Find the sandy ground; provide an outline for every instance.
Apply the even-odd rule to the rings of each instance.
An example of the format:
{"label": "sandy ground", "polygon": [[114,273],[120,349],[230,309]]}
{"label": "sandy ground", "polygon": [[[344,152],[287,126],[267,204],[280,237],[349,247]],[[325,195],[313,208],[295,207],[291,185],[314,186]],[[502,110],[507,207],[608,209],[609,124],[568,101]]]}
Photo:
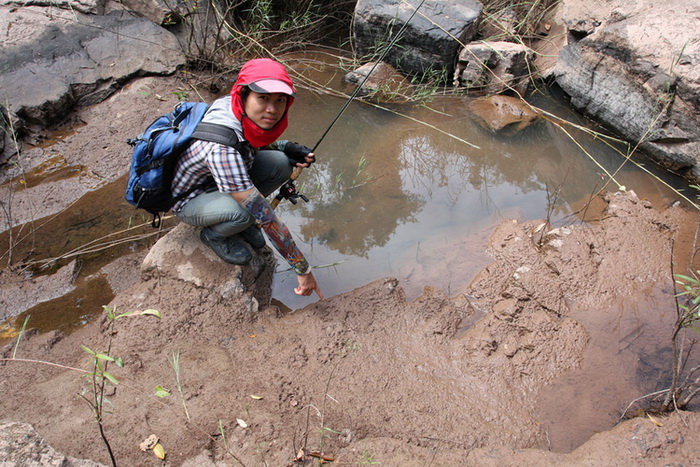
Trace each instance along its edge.
{"label": "sandy ground", "polygon": [[[583,315],[612,309],[616,299],[652,293],[660,307],[672,307],[671,255],[689,258],[698,215],[674,206],[661,212],[631,193],[608,194],[602,219],[595,224],[553,229],[539,222],[504,221],[494,232],[488,250],[495,261],[479,273],[468,288],[452,296],[428,287],[415,301],[407,301],[396,279],[386,278],[288,314],[269,305],[270,267],[256,278],[257,270],[224,265],[201,245],[194,230],[180,225],[153,247],[141,270],[133,260],[110,274],[132,277],[131,283],[110,305],[120,313],[157,309],[162,316],[138,315],[98,320],[67,336],[59,332],[30,333],[20,343],[16,361],[10,361],[14,345],[4,347],[0,364],[0,422],[29,422],[57,451],[107,464],[111,463],[90,407],[78,394],[91,395],[91,358],[80,345],[123,359],[125,366],[107,365],[120,384],[106,386],[103,421],[105,433],[120,465],[321,465],[448,465],[699,465],[700,447],[693,440],[700,426],[700,416],[689,411],[662,418],[637,417],[614,427],[614,423],[572,452],[552,452],[551,419],[563,426],[574,423],[579,401],[564,392],[556,398],[556,384],[585,366],[593,341]],[[151,434],[157,435],[167,454],[165,462],[138,445]],[[0,459],[10,465],[41,465],[40,457],[17,459],[4,450]],[[87,110],[80,118],[88,124],[100,112],[113,111],[117,98],[98,109]],[[172,393],[162,398],[155,395],[157,385]],[[179,384],[172,363],[179,356]],[[270,260],[264,254],[257,267]]]}

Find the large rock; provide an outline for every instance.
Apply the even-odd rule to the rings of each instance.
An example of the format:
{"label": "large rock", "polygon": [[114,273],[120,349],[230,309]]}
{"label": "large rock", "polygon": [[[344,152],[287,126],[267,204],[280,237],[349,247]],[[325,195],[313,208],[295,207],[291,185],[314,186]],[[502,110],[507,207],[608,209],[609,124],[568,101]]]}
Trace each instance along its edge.
{"label": "large rock", "polygon": [[569,41],[561,53],[554,72],[558,83],[571,97],[572,105],[598,120],[634,144],[640,141],[640,147],[656,161],[694,181],[700,180],[700,50],[700,43],[697,39],[698,20],[693,14],[693,7],[684,0],[671,0],[665,3],[649,2],[629,2],[618,0],[582,4],[576,0],[564,0],[560,6],[559,18],[569,30]]}
{"label": "large rock", "polygon": [[4,322],[9,319],[16,316],[40,303],[64,296],[75,289],[74,281],[79,270],[75,261],[73,261],[67,265],[62,267],[54,274],[31,277],[26,277],[8,270],[0,270],[0,282],[2,286],[0,290],[0,322]]}
{"label": "large rock", "polygon": [[186,61],[175,37],[166,30],[144,19],[123,11],[114,11],[104,16],[85,15],[75,11],[35,7],[28,7],[12,10],[3,7],[0,11],[0,31],[21,31],[21,34],[3,35],[0,62],[4,64],[0,72],[0,89],[6,90],[8,109],[21,124],[35,124],[46,126],[61,120],[76,103],[88,105],[102,101],[132,77],[153,74],[162,75],[172,73]]}
{"label": "large rock", "polygon": [[[154,278],[168,278],[189,283],[201,288],[206,288],[224,299],[229,299],[241,295],[248,291],[252,292],[255,300],[260,303],[269,303],[272,279],[274,268],[274,258],[272,252],[268,247],[255,251],[251,250],[253,258],[249,264],[244,266],[236,266],[225,262],[218,258],[214,252],[200,241],[199,236],[200,229],[181,223],[154,245],[146,256],[141,267],[141,274],[144,281]],[[251,311],[257,311],[257,303],[251,305]]]}
{"label": "large rock", "polygon": [[29,467],[52,466],[91,467],[104,467],[104,465],[87,459],[79,459],[61,454],[49,445],[36,431],[32,425],[26,423],[11,422],[0,425],[0,466],[22,466]]}
{"label": "large rock", "polygon": [[471,89],[482,90],[490,94],[498,94],[508,89],[512,89],[523,95],[527,89],[532,69],[531,65],[533,50],[522,44],[500,41],[492,42],[475,42],[466,45],[459,54],[453,80],[453,86]]}
{"label": "large rock", "polygon": [[390,101],[397,102],[409,100],[414,88],[408,80],[389,64],[383,63],[370,62],[361,66],[355,70],[348,73],[344,76],[344,81],[354,86],[363,86],[358,95],[371,97],[379,101]]}
{"label": "large rock", "polygon": [[402,37],[389,51],[385,60],[403,72],[411,74],[420,74],[432,69],[448,68],[449,77],[452,72],[452,64],[458,52],[459,42],[467,43],[475,36],[483,7],[481,3],[475,0],[449,0],[445,1],[427,0],[412,19],[411,16],[420,2],[416,0],[359,0],[355,9],[354,32],[358,53],[363,54],[373,54],[375,59],[384,51],[394,37],[410,18],[410,21]]}
{"label": "large rock", "polygon": [[0,0],[0,5],[17,6],[40,6],[58,8],[75,11],[87,14],[104,14],[106,0]]}
{"label": "large rock", "polygon": [[469,109],[473,119],[477,121],[481,126],[491,131],[510,136],[518,133],[532,124],[539,118],[539,115],[534,109],[521,99],[513,97],[501,95],[495,95],[487,98],[474,100],[469,102]]}

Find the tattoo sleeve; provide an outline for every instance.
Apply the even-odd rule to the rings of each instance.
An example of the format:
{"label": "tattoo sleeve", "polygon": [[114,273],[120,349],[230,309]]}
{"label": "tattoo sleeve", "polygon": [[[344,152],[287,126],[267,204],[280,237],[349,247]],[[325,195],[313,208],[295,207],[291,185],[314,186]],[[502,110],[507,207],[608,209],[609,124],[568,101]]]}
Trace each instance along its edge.
{"label": "tattoo sleeve", "polygon": [[277,217],[274,211],[268,202],[256,189],[252,189],[241,204],[260,224],[267,235],[273,243],[278,252],[282,255],[297,274],[307,274],[310,270],[309,264],[294,242],[290,232],[283,222]]}

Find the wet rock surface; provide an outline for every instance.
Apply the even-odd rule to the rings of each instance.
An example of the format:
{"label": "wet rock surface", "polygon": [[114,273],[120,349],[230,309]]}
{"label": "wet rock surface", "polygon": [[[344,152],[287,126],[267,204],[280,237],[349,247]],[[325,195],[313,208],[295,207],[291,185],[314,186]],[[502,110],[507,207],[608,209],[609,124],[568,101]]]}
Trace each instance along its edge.
{"label": "wet rock surface", "polygon": [[0,60],[4,65],[0,75],[0,89],[13,91],[5,96],[7,108],[14,116],[16,128],[32,125],[49,126],[64,118],[75,105],[88,105],[100,102],[116,92],[132,77],[149,74],[171,74],[184,63],[184,56],[175,37],[166,30],[145,19],[123,10],[110,12],[104,15],[92,15],[56,8],[27,7],[15,9],[1,6],[0,27],[3,31],[22,31],[3,37]]}
{"label": "wet rock surface", "polygon": [[469,108],[473,114],[473,118],[479,122],[482,126],[492,131],[507,135],[512,135],[516,134],[535,122],[539,117],[538,113],[531,107],[521,100],[513,97],[498,95],[487,98],[470,101]]}
{"label": "wet rock surface", "polygon": [[697,65],[700,61],[700,44],[693,35],[697,27],[698,5],[680,0],[675,0],[662,4],[647,2],[598,2],[586,6],[574,1],[564,1],[560,7],[560,17],[570,31],[568,43],[561,52],[555,69],[556,81],[570,96],[573,105],[633,142],[641,141],[640,147],[660,163],[693,180],[699,180],[698,155],[700,151],[700,78]]}

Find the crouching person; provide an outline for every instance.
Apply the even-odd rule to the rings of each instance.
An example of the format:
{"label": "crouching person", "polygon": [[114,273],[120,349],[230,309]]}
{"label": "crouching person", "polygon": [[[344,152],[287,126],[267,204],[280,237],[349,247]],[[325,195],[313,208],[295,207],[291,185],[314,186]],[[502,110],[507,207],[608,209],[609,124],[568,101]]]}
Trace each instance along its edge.
{"label": "crouching person", "polygon": [[315,161],[314,154],[302,145],[277,140],[288,126],[288,111],[294,100],[295,91],[292,81],[283,65],[270,59],[255,59],[244,64],[229,96],[218,99],[211,105],[202,122],[220,125],[234,129],[239,143],[233,146],[195,139],[176,164],[171,194],[178,200],[172,210],[185,223],[202,228],[200,239],[226,262],[241,265],[248,263],[252,257],[244,242],[256,249],[266,245],[259,225],[277,250],[297,273],[298,285],[294,290],[296,294],[306,296],[316,292],[321,300],[323,296],[307,261],[295,243],[288,229],[276,215],[266,198],[288,180],[294,167],[307,167]]}

